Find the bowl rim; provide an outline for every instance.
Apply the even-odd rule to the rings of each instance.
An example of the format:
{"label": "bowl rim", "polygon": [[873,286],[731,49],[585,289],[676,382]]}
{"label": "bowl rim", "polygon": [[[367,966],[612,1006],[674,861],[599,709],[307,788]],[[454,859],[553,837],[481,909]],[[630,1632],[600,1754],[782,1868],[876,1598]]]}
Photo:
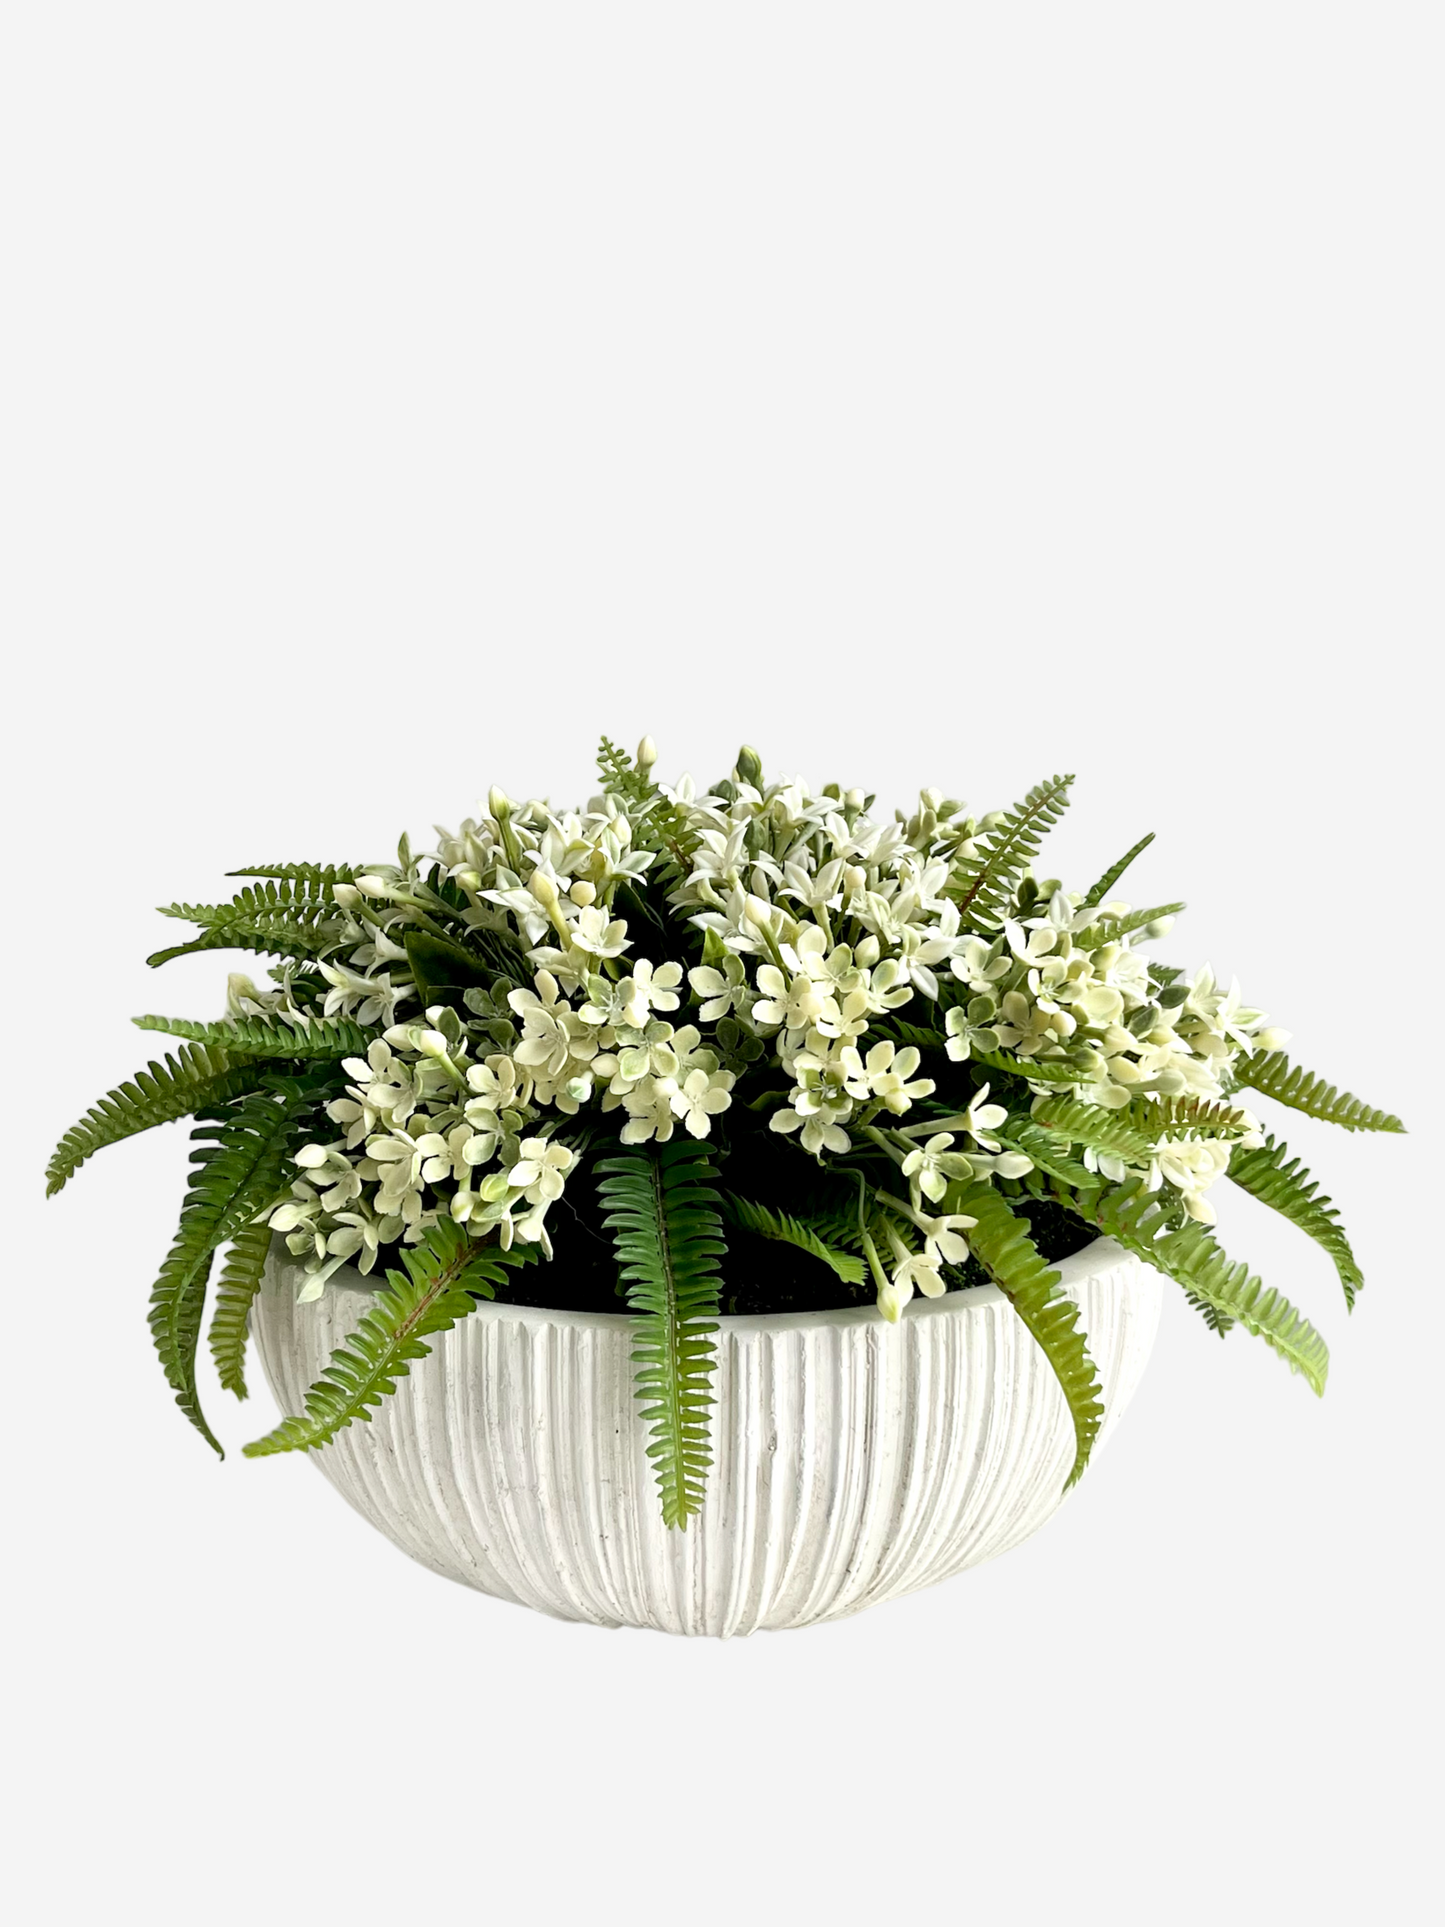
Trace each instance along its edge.
{"label": "bowl rim", "polygon": [[[860,1306],[771,1314],[720,1314],[715,1321],[721,1335],[814,1329],[844,1329],[867,1324],[887,1329],[874,1304]],[[471,1316],[502,1323],[622,1331],[635,1330],[635,1314],[557,1309],[511,1304],[499,1299],[480,1302]],[[981,1308],[1008,1302],[999,1288],[991,1282],[929,1299],[917,1295],[902,1309],[902,1323],[913,1323],[932,1318],[964,1315]],[[1065,1294],[1083,1281],[1131,1260],[1137,1266],[1141,1261],[1110,1238],[1099,1237],[1053,1266]],[[274,1294],[287,1274],[301,1271],[279,1237],[273,1237],[265,1271],[268,1290]],[[327,1288],[370,1297],[379,1286],[349,1265],[333,1273]]]}

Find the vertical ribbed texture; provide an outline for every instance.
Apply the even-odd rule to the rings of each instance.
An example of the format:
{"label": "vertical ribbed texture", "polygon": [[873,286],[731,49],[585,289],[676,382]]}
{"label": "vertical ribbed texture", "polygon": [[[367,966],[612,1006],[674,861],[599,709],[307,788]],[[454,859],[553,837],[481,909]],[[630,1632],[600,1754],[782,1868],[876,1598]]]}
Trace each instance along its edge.
{"label": "vertical ribbed texture", "polygon": [[[991,1288],[911,1304],[896,1328],[867,1311],[720,1321],[707,1504],[683,1533],[664,1529],[633,1391],[632,1320],[489,1305],[440,1338],[368,1424],[355,1423],[314,1459],[350,1503],[415,1560],[472,1588],[565,1618],[722,1637],[837,1618],[940,1580],[1017,1545],[1056,1510],[1074,1451],[1067,1406],[1046,1362],[1003,1297]],[[1065,1288],[1076,1300],[1103,1386],[1106,1418],[1094,1459],[1136,1386],[1154,1342],[1162,1295],[1158,1274],[1105,1240],[1060,1265]],[[291,1413],[370,1303],[363,1291],[336,1288],[306,1306],[293,1302],[297,1275],[276,1246],[252,1323],[276,1398]]]}

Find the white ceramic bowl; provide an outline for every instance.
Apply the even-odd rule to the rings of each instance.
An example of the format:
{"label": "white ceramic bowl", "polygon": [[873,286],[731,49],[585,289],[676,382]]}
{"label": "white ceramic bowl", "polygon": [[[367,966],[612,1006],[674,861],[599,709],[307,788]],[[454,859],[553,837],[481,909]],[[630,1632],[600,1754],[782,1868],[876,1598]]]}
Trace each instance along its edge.
{"label": "white ceramic bowl", "polygon": [[[1052,1371],[1001,1293],[986,1287],[912,1303],[892,1328],[871,1309],[720,1319],[708,1491],[703,1513],[683,1531],[664,1529],[633,1385],[631,1318],[488,1304],[440,1338],[368,1423],[355,1423],[314,1457],[319,1469],[356,1509],[423,1566],[478,1590],[565,1619],[720,1637],[832,1620],[944,1579],[1018,1545],[1058,1507],[1073,1454],[1072,1426]],[[1134,1391],[1155,1340],[1162,1291],[1158,1274],[1105,1239],[1060,1264],[1064,1289],[1077,1301],[1106,1402],[1102,1444]],[[296,1413],[335,1345],[354,1331],[370,1300],[365,1280],[347,1270],[320,1301],[296,1304],[297,1273],[278,1241],[252,1318],[267,1376],[283,1409]]]}

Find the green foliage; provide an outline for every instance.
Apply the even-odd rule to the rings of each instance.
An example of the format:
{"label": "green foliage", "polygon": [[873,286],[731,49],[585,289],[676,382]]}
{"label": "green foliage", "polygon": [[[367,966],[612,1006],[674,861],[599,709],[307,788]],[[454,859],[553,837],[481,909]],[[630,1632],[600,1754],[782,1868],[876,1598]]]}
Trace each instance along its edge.
{"label": "green foliage", "polygon": [[84,1161],[100,1149],[142,1131],[218,1105],[258,1087],[262,1072],[248,1060],[214,1045],[202,1044],[149,1064],[145,1070],[98,1101],[62,1138],[47,1166],[47,1195],[55,1195]]}
{"label": "green foliage", "polygon": [[139,1029],[159,1031],[229,1051],[234,1056],[279,1060],[337,1059],[364,1053],[377,1033],[346,1019],[318,1019],[304,1026],[277,1019],[250,1018],[230,1019],[209,1023],[151,1015],[132,1019]]}
{"label": "green foliage", "polygon": [[338,915],[329,885],[319,885],[305,878],[269,880],[244,888],[226,905],[163,905],[161,914],[200,925],[205,933],[199,938],[155,952],[146,960],[153,968],[182,955],[221,949],[245,949],[274,955],[310,958],[321,956],[333,945],[327,926]]}
{"label": "green foliage", "polygon": [[600,1162],[599,1190],[631,1308],[642,1315],[634,1358],[643,1417],[654,1437],[648,1451],[656,1471],[665,1525],[685,1529],[688,1518],[700,1510],[709,1463],[708,1414],[719,1291],[719,1265],[726,1249],[722,1232],[720,1197],[713,1184],[713,1169],[703,1145],[683,1139]]}
{"label": "green foliage", "polygon": [[178,1405],[219,1455],[222,1450],[205,1420],[197,1393],[195,1359],[213,1253],[222,1244],[236,1236],[285,1191],[287,1162],[298,1139],[297,1111],[302,1107],[296,1094],[253,1093],[229,1109],[202,1120],[193,1134],[192,1171],[176,1237],[151,1293],[149,1321],[155,1345]]}
{"label": "green foliage", "polygon": [[864,1261],[860,1257],[831,1245],[809,1223],[728,1193],[722,1201],[728,1218],[741,1228],[762,1237],[791,1245],[828,1265],[844,1283],[854,1286],[863,1284],[866,1273]]}
{"label": "green foliage", "polygon": [[1269,1136],[1262,1147],[1248,1150],[1234,1147],[1227,1175],[1235,1184],[1288,1219],[1318,1243],[1334,1261],[1350,1310],[1364,1281],[1338,1215],[1329,1198],[1319,1194],[1319,1187],[1297,1158],[1286,1162],[1289,1148]]}
{"label": "green foliage", "polygon": [[997,1072],[1039,1084],[1057,1084],[1076,1085],[1085,1074],[1079,1065],[1063,1059],[1021,1058],[1002,1050],[972,1053],[971,1062],[985,1066]]}
{"label": "green foliage", "polygon": [[404,939],[408,965],[417,988],[420,1005],[424,1009],[438,1003],[459,1004],[466,989],[488,989],[496,973],[486,962],[457,944],[422,931],[408,931]]}
{"label": "green foliage", "polygon": [[1074,1188],[1092,1188],[1104,1181],[1080,1162],[1068,1156],[1059,1137],[1021,1118],[1013,1118],[999,1133],[1000,1141],[1028,1156],[1037,1169]]}
{"label": "green foliage", "polygon": [[400,1250],[404,1269],[387,1271],[385,1284],[354,1334],[334,1351],[323,1374],[306,1395],[303,1415],[286,1419],[270,1433],[242,1448],[249,1458],[288,1451],[320,1449],[355,1420],[371,1421],[371,1409],[393,1393],[414,1362],[430,1353],[424,1339],[451,1328],[474,1309],[477,1296],[492,1298],[508,1267],[523,1262],[521,1253],[477,1245],[461,1227],[444,1218],[431,1228],[420,1245]]}
{"label": "green foliage", "polygon": [[283,880],[307,885],[315,896],[330,895],[336,883],[352,884],[363,871],[359,866],[288,863],[240,868],[226,873],[229,877]]}
{"label": "green foliage", "polygon": [[1137,842],[1114,864],[1106,871],[1083,897],[1080,908],[1092,908],[1107,900],[1111,891],[1134,861],[1155,839],[1155,832],[1149,832]]}
{"label": "green foliage", "polygon": [[975,1217],[978,1223],[968,1234],[969,1248],[1008,1299],[1048,1359],[1066,1398],[1074,1428],[1077,1451],[1065,1488],[1074,1484],[1084,1472],[1104,1414],[1098,1377],[1078,1325],[1078,1307],[1059,1291],[1059,1274],[1047,1266],[1030,1238],[1027,1223],[1013,1213],[992,1184],[979,1182],[949,1193],[949,1207]]}
{"label": "green foliage", "polygon": [[1305,1114],[1352,1131],[1403,1133],[1405,1128],[1399,1118],[1373,1108],[1297,1066],[1292,1066],[1282,1052],[1242,1058],[1234,1065],[1237,1083]]}
{"label": "green foliage", "polygon": [[698,836],[683,812],[663,796],[650,775],[604,735],[599,745],[598,768],[604,790],[626,804],[633,819],[634,839],[639,847],[655,849],[664,859],[662,874],[670,880],[680,879],[691,868],[691,860],[699,845]]}
{"label": "green foliage", "polygon": [[1328,1350],[1322,1338],[1281,1294],[1265,1287],[1244,1263],[1230,1261],[1203,1225],[1191,1221],[1173,1228],[1167,1207],[1137,1179],[1080,1195],[1055,1194],[1098,1230],[1140,1256],[1184,1287],[1195,1303],[1261,1337],[1296,1372],[1301,1373],[1317,1394],[1323,1394],[1328,1371]]}
{"label": "green foliage", "polygon": [[960,913],[965,923],[976,929],[996,929],[1006,913],[1016,887],[1036,855],[1044,834],[1063,816],[1073,775],[1060,775],[1032,788],[1020,804],[1002,814],[996,826],[977,839],[981,860],[977,869],[959,885]]}
{"label": "green foliage", "polygon": [[1169,1139],[1195,1134],[1207,1137],[1237,1137],[1252,1128],[1250,1121],[1236,1108],[1213,1100],[1190,1095],[1135,1099],[1125,1113],[1141,1130],[1157,1139]]}
{"label": "green foliage", "polygon": [[1036,1103],[1031,1112],[1033,1122],[1071,1143],[1077,1143],[1134,1163],[1148,1159],[1153,1147],[1153,1138],[1132,1122],[1127,1112],[1113,1111],[1065,1096],[1050,1096]]}
{"label": "green foliage", "polygon": [[1114,942],[1163,918],[1177,915],[1187,908],[1183,901],[1177,901],[1131,912],[1121,917],[1104,918],[1093,925],[1077,939],[1081,946],[1089,947],[1104,942]]}
{"label": "green foliage", "polygon": [[250,1308],[260,1285],[272,1234],[265,1221],[245,1226],[232,1237],[218,1282],[208,1335],[208,1342],[222,1387],[243,1400],[248,1395],[244,1374]]}

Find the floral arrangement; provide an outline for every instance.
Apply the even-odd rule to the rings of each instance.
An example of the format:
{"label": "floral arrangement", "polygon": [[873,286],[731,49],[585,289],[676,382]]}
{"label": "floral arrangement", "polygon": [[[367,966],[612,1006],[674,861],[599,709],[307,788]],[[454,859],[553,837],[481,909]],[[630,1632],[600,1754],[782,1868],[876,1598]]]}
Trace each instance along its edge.
{"label": "floral arrangement", "polygon": [[1216,1333],[1243,1325],[1322,1392],[1328,1352],[1307,1321],[1215,1243],[1211,1189],[1224,1178],[1281,1212],[1325,1248],[1351,1305],[1362,1278],[1334,1207],[1239,1097],[1247,1091],[1353,1130],[1401,1131],[1401,1124],[1288,1063],[1284,1034],[1205,969],[1191,978],[1145,955],[1183,905],[1134,908],[1112,894],[1147,835],[1081,894],[1033,873],[1041,838],[1065,808],[1071,777],[1040,783],[1015,808],[978,817],[934,789],[886,822],[861,790],[766,779],[753,749],[707,791],[656,782],[651,739],[631,758],[603,739],[598,797],[572,814],[491,791],[486,812],[416,856],[404,838],[394,865],[261,865],[229,903],[166,909],[202,933],[149,959],[237,949],[278,957],[267,988],[233,974],[223,1020],[136,1019],[186,1042],[105,1098],[62,1140],[47,1173],[52,1193],[98,1148],[165,1120],[194,1117],[192,1172],[176,1239],[152,1291],[150,1326],[177,1403],[219,1453],[197,1395],[196,1357],[214,1256],[224,1247],[208,1337],[222,1385],[243,1398],[248,1315],[275,1235],[303,1265],[302,1298],[318,1295],[343,1264],[377,1278],[373,1304],[304,1404],[247,1454],[319,1448],[390,1393],[434,1335],[547,1260],[606,1250],[610,1291],[638,1316],[638,1385],[667,1523],[681,1527],[704,1499],[710,1367],[726,1259],[755,1267],[778,1247],[844,1303],[868,1293],[891,1322],[910,1301],[993,1279],[1044,1351],[1069,1403],[1080,1476],[1102,1417],[1096,1371],[1049,1257],[1105,1234],[1173,1278]]}

